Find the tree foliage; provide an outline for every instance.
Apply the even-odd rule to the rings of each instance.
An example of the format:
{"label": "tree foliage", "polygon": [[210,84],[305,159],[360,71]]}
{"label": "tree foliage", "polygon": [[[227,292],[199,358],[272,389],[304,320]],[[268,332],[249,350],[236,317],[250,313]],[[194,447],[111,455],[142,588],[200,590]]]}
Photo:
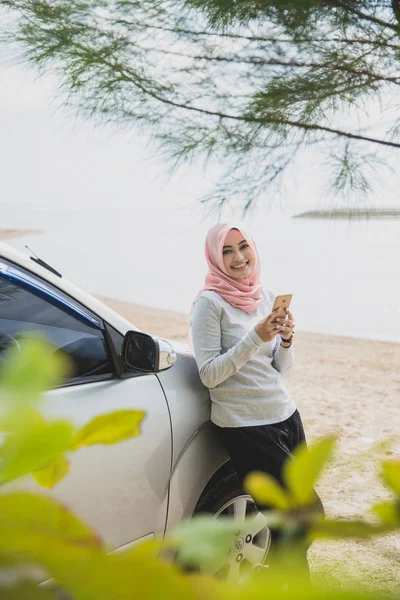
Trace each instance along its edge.
{"label": "tree foliage", "polygon": [[[400,147],[400,120],[395,112],[398,105],[400,42],[400,0],[203,0],[0,0],[12,19],[2,39],[22,47],[24,58],[41,69],[50,67],[58,72],[65,99],[86,115],[117,123],[147,127],[172,165],[199,158],[221,165],[225,170],[208,200],[219,206],[234,196],[247,208],[270,186],[276,185],[295,161],[300,149],[311,147],[326,159],[327,177],[333,177],[333,190],[369,190],[369,173],[380,160],[386,160],[388,149],[395,153]],[[370,120],[366,114],[366,106],[373,112]],[[377,122],[386,121],[376,130]]]}

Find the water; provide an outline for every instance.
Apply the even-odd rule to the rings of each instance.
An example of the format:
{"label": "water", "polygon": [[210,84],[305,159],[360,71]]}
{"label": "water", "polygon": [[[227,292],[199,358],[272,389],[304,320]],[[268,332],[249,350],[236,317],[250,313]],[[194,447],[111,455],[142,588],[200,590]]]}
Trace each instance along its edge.
{"label": "water", "polygon": [[[199,204],[178,202],[162,203],[150,193],[128,206],[69,208],[40,205],[4,204],[1,211],[1,228],[42,229],[43,234],[12,240],[12,246],[23,248],[25,243],[67,277],[90,292],[137,303],[188,313],[193,298],[204,282],[205,266],[203,248],[205,233],[216,218],[203,219]],[[262,263],[263,283],[277,294],[294,293],[293,308],[298,330],[325,332],[375,339],[400,341],[400,286],[399,269],[400,247],[400,220],[341,221],[293,219],[276,211],[258,211],[246,221],[257,242]]]}

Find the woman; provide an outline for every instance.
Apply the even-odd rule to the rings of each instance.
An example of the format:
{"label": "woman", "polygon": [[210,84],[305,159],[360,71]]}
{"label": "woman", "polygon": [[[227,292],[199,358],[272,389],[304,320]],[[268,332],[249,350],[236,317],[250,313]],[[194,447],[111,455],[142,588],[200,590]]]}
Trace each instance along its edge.
{"label": "woman", "polygon": [[285,318],[278,318],[272,311],[275,296],[261,286],[259,258],[254,242],[241,228],[229,223],[219,223],[209,230],[206,240],[205,252],[209,270],[206,276],[205,285],[194,302],[191,320],[191,338],[201,380],[210,389],[211,405],[211,418],[239,476],[243,480],[248,473],[257,470],[267,472],[282,484],[282,467],[297,445],[306,440],[301,418],[291,397],[282,382],[282,374],[292,367],[294,360],[293,350],[294,324],[292,313],[287,309]]}

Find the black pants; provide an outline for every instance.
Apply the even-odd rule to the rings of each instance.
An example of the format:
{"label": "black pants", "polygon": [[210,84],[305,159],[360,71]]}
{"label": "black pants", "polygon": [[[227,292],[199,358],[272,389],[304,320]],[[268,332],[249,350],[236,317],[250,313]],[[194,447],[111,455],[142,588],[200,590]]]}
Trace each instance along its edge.
{"label": "black pants", "polygon": [[292,455],[295,448],[301,443],[306,441],[304,430],[299,412],[296,410],[289,418],[282,422],[268,425],[225,428],[217,427],[220,438],[228,453],[231,458],[233,466],[242,480],[252,471],[263,471],[269,474],[282,484],[282,471],[284,462]]}
{"label": "black pants", "polygon": [[[306,441],[303,425],[299,412],[296,410],[289,418],[282,422],[274,424],[257,426],[226,428],[216,427],[219,436],[228,453],[231,458],[232,464],[241,479],[242,483],[247,474],[253,471],[263,471],[275,478],[280,484],[284,485],[282,477],[283,466],[286,460],[291,457],[295,448],[301,443]],[[280,532],[276,530],[271,530],[272,543],[271,550],[276,546],[280,536]],[[308,571],[308,566],[305,548],[304,557],[304,569]],[[269,507],[259,506],[260,511]],[[322,510],[322,504],[318,498]]]}

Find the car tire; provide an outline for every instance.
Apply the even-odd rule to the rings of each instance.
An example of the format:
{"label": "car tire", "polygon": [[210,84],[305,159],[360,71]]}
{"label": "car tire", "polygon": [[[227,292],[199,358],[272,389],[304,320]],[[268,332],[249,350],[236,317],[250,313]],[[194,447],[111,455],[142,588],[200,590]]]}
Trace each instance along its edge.
{"label": "car tire", "polygon": [[231,516],[238,525],[238,532],[230,552],[226,559],[224,565],[215,570],[212,574],[220,578],[232,581],[240,581],[242,574],[248,576],[249,569],[253,569],[260,565],[264,565],[271,543],[271,533],[267,525],[266,517],[258,509],[252,497],[243,490],[238,477],[228,462],[212,479],[207,486],[199,500],[194,511],[194,515],[205,514],[211,515],[216,519],[227,516]]}

